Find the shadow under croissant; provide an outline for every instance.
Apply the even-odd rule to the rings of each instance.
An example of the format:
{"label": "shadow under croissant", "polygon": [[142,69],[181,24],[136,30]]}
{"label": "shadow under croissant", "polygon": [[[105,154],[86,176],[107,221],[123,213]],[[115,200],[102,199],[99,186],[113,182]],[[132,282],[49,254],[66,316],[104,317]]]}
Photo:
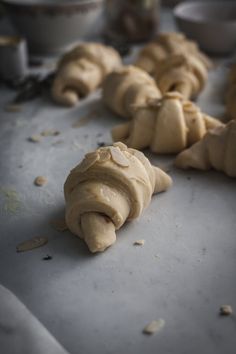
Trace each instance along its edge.
{"label": "shadow under croissant", "polygon": [[[65,216],[64,206],[59,207],[61,208],[56,209],[49,215],[48,220],[48,224],[51,225],[53,231],[53,237],[50,237],[48,245],[49,249],[47,252],[51,253],[56,256],[62,256],[70,259],[74,259],[78,261],[85,260],[89,260],[95,256],[101,255],[103,252],[92,253],[83,239],[73,234],[69,229],[62,231],[57,230],[53,227],[53,223],[57,221],[63,221]],[[114,241],[116,243],[123,234],[118,230],[116,230],[114,235],[116,235]],[[127,221],[122,227],[123,230],[128,228],[132,226],[132,222]],[[106,249],[109,250],[110,246]]]}

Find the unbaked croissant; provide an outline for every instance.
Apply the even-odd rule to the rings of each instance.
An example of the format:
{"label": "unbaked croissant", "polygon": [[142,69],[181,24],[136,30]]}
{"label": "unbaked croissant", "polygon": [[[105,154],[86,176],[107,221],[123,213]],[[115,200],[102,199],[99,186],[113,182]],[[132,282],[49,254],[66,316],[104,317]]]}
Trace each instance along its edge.
{"label": "unbaked croissant", "polygon": [[231,119],[236,119],[236,62],[231,68],[229,74],[229,85],[226,96],[226,105],[227,113]]}
{"label": "unbaked croissant", "polygon": [[142,149],[150,147],[151,151],[161,154],[174,153],[178,153],[203,138],[207,131],[215,127],[224,125],[220,121],[201,112],[199,108],[192,102],[183,100],[182,96],[177,92],[164,94],[163,98],[149,103],[145,105],[137,107],[130,122],[119,125],[113,128],[112,133],[113,141],[122,141],[130,147],[138,149]]}
{"label": "unbaked croissant", "polygon": [[117,51],[110,47],[97,43],[84,43],[77,46],[69,52],[64,55],[59,62],[55,79],[52,88],[52,96],[57,103],[69,106],[73,106],[78,102],[80,98],[88,95],[99,87],[108,73],[109,73],[121,65],[121,58]]}
{"label": "unbaked croissant", "polygon": [[71,232],[83,239],[87,244],[91,252],[96,252],[103,251],[110,246],[116,241],[116,231],[128,220],[136,219],[148,205],[150,202],[152,194],[164,191],[168,189],[172,182],[170,177],[164,172],[158,168],[151,165],[148,159],[140,152],[136,150],[127,148],[123,143],[117,143],[112,146],[100,148],[94,152],[87,154],[82,162],[72,170],[65,183],[64,189],[66,204],[66,223]]}
{"label": "unbaked croissant", "polygon": [[175,161],[176,166],[183,169],[194,168],[202,170],[208,170],[213,168],[219,171],[222,171],[226,174],[231,177],[236,177],[236,121],[231,121],[224,127],[219,127],[210,131],[206,134],[202,140],[195,144],[190,148],[180,153],[177,157]]}
{"label": "unbaked croissant", "polygon": [[149,43],[140,51],[139,56],[137,60],[135,65],[139,67],[148,72],[151,76],[156,76],[156,70],[158,70],[158,66],[173,55],[184,54],[193,56],[203,63],[204,66],[208,69],[212,68],[212,63],[206,55],[200,51],[196,42],[187,39],[183,33],[171,32],[162,33],[157,36],[156,39]]}
{"label": "unbaked croissant", "polygon": [[187,40],[185,36],[179,33],[168,33],[159,35],[156,40],[143,48],[135,65],[146,71],[155,78],[159,88],[163,94],[169,91],[178,91],[187,99],[194,97],[202,90],[206,82],[208,75],[208,70],[211,66],[210,60],[202,53],[200,51],[194,42]]}
{"label": "unbaked croissant", "polygon": [[124,66],[110,73],[104,81],[103,86],[103,99],[107,106],[111,108],[114,112],[126,118],[131,118],[133,111],[135,106],[144,104],[153,99],[160,98],[161,94],[154,80],[144,71],[136,67],[132,66]]}
{"label": "unbaked croissant", "polygon": [[156,81],[162,93],[163,94],[170,91],[176,91],[182,94],[185,99],[196,97],[200,93],[204,87],[208,77],[208,73],[206,67],[198,59],[191,55],[187,56],[184,54],[180,54],[171,56],[158,66],[158,68],[156,71]]}

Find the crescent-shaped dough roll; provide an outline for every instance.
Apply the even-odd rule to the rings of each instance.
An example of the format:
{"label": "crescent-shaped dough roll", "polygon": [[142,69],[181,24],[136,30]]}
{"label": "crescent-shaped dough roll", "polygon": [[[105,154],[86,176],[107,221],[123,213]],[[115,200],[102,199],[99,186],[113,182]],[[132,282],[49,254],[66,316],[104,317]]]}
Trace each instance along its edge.
{"label": "crescent-shaped dough roll", "polygon": [[198,46],[196,42],[187,39],[183,33],[171,32],[165,32],[167,33],[162,33],[157,36],[156,39],[146,45],[140,52],[137,60],[135,64],[137,66],[148,72],[152,76],[156,76],[156,70],[158,70],[159,64],[169,58],[173,55],[185,54],[193,56],[197,59],[202,62],[204,66],[209,70],[213,65],[211,61],[205,54],[200,51]]}
{"label": "crescent-shaped dough roll", "polygon": [[190,148],[180,153],[177,157],[175,161],[175,165],[180,168],[185,169],[193,168],[203,170],[208,170],[213,168],[219,171],[222,171],[226,174],[231,177],[236,177],[236,121],[231,121],[224,127],[219,127],[210,131],[206,134],[202,140],[195,144]]}
{"label": "crescent-shaped dough roll", "polygon": [[144,104],[153,99],[160,98],[161,94],[154,80],[144,71],[140,69],[133,66],[125,66],[116,70],[107,76],[103,84],[103,99],[106,104],[110,108],[116,113],[126,118],[131,118],[135,106]]}
{"label": "crescent-shaped dough roll", "polygon": [[119,125],[113,128],[112,135],[114,141],[122,141],[130,147],[138,149],[143,149],[149,147],[153,152],[161,154],[178,153],[203,138],[208,130],[223,125],[220,121],[201,112],[199,108],[192,102],[183,100],[182,96],[177,92],[172,92],[164,95],[162,99],[151,102],[145,106],[137,107],[130,122]]}
{"label": "crescent-shaped dough roll", "polygon": [[169,91],[178,91],[187,99],[195,97],[203,88],[207,80],[208,74],[208,69],[213,65],[210,61],[199,49],[195,42],[187,40],[183,34],[170,32],[159,35],[156,40],[150,43],[141,50],[136,65],[146,71],[152,76],[154,77],[162,93],[163,94]]}
{"label": "crescent-shaped dough roll", "polygon": [[231,120],[232,119],[236,119],[236,62],[231,68],[229,74],[229,86],[226,95],[226,107],[227,113]]}
{"label": "crescent-shaped dough roll", "polygon": [[102,83],[107,74],[111,72],[117,67],[121,66],[121,58],[117,51],[110,47],[97,43],[84,43],[77,46],[69,52],[64,55],[59,62],[55,79],[52,86],[52,97],[57,103],[68,106],[72,106],[76,105],[80,98],[86,96],[98,88]]}
{"label": "crescent-shaped dough roll", "polygon": [[164,172],[160,169],[151,165],[148,159],[140,152],[136,150],[127,148],[123,143],[117,143],[112,146],[100,148],[94,152],[87,154],[82,162],[72,170],[67,179],[64,186],[64,191],[66,203],[66,223],[71,232],[83,239],[87,244],[91,252],[96,252],[103,251],[115,242],[116,238],[116,231],[128,220],[136,219],[149,204],[153,193],[157,193],[167,190],[170,186],[172,182],[171,178]]}
{"label": "crescent-shaped dough roll", "polygon": [[182,54],[178,55],[174,55],[165,60],[162,64],[161,63],[156,71],[156,81],[163,95],[164,93],[171,91],[176,91],[182,94],[185,99],[188,99],[192,97],[196,97],[197,95],[204,87],[208,77],[208,73],[205,66],[197,59],[193,56],[188,56]]}

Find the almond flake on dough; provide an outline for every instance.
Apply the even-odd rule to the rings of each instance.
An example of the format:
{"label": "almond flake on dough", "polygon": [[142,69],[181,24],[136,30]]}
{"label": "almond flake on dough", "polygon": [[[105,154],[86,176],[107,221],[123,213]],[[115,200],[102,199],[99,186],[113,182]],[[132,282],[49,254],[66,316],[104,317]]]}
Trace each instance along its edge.
{"label": "almond flake on dough", "polygon": [[129,162],[129,161],[120,150],[118,147],[110,147],[109,149],[111,153],[112,160],[118,165],[124,167],[128,167],[130,163]]}
{"label": "almond flake on dough", "polygon": [[96,163],[95,162],[99,160],[99,156],[98,152],[94,151],[96,152],[92,152],[85,155],[85,157],[79,166],[78,170],[81,172],[85,172],[86,171],[92,166]]}

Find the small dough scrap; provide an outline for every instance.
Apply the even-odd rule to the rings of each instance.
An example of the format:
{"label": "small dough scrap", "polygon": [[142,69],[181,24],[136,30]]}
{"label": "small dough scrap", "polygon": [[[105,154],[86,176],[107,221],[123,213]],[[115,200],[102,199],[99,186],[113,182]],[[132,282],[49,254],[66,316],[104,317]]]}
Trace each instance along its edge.
{"label": "small dough scrap", "polygon": [[222,305],[220,308],[220,315],[223,316],[229,316],[233,314],[233,310],[231,306],[229,305]]}
{"label": "small dough scrap", "polygon": [[212,168],[223,172],[227,175],[231,177],[236,177],[236,121],[231,121],[225,126],[219,127],[209,131],[204,137],[204,138],[195,144],[190,148],[181,152],[177,157],[175,161],[175,165],[180,168],[185,169],[194,168],[202,170],[208,170]]}
{"label": "small dough scrap", "polygon": [[145,244],[145,240],[143,239],[139,240],[136,240],[134,243],[135,246],[143,246]]}
{"label": "small dough scrap", "polygon": [[[86,155],[82,163],[75,167],[68,176],[64,186],[64,190],[66,205],[66,211],[65,215],[66,223],[71,232],[83,239],[87,244],[91,252],[102,252],[116,241],[116,231],[128,220],[132,220],[138,217],[151,201],[152,194],[165,191],[171,186],[172,182],[171,178],[163,171],[156,167],[152,166],[147,158],[141,152],[128,148],[122,143],[118,142],[112,146],[104,147],[98,149],[94,152]],[[102,159],[98,158],[102,155]]]}
{"label": "small dough scrap", "polygon": [[129,165],[129,161],[126,157],[121,151],[119,148],[120,147],[113,147],[113,146],[109,148],[109,149],[111,153],[111,157],[113,161],[114,162],[118,165],[122,167],[128,167]]}

